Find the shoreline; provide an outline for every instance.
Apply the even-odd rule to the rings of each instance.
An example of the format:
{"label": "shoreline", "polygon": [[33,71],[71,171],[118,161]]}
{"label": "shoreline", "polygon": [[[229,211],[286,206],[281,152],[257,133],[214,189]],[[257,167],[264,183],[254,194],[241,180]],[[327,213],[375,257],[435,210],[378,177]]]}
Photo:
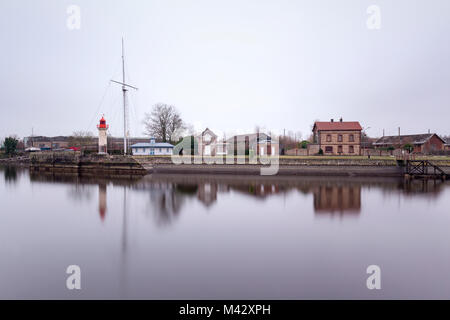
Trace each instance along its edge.
{"label": "shoreline", "polygon": [[[402,167],[390,166],[371,166],[367,165],[361,166],[329,165],[323,165],[319,166],[315,165],[280,165],[277,172],[274,176],[323,176],[350,177],[354,176],[369,177],[379,176],[388,177],[402,177],[404,173]],[[234,175],[260,175],[261,165],[202,165],[161,165],[153,167],[149,173],[164,174],[211,174]]]}
{"label": "shoreline", "polygon": [[[16,161],[12,158],[0,161],[0,165],[11,165],[24,167],[28,166],[31,171],[38,172],[71,173],[95,176],[114,175],[135,175],[142,176],[153,173],[162,174],[191,174],[246,175],[260,175],[263,167],[267,168],[269,166],[258,164],[237,164],[238,161],[248,161],[248,157],[243,159],[238,157],[234,159],[236,164],[173,164],[170,156],[127,156],[93,155],[83,156],[79,153],[45,153],[30,154],[30,158],[20,157]],[[314,157],[308,158],[302,157],[282,156],[278,159],[274,159],[274,164],[278,165],[278,170],[276,176],[315,176],[358,177],[403,177],[405,173],[404,167],[393,158],[381,158],[341,157],[322,157]],[[432,161],[439,165],[446,173],[450,175],[450,161],[437,159]]]}

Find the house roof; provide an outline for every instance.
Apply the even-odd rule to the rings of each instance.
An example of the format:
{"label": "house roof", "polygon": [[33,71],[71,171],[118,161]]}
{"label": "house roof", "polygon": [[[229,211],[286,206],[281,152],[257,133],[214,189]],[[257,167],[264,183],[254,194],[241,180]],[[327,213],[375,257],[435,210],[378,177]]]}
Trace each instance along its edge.
{"label": "house roof", "polygon": [[204,136],[206,134],[210,134],[213,138],[217,138],[217,136],[213,131],[208,128],[207,128],[198,136]]}
{"label": "house roof", "polygon": [[256,140],[260,141],[261,140],[265,140],[270,139],[272,138],[268,135],[264,133],[260,132],[259,135],[259,139],[257,139],[258,137],[258,133],[243,134],[237,135],[234,136],[226,140],[229,142],[233,142],[235,138],[238,140],[240,139],[245,140],[247,136],[249,140],[249,141]]}
{"label": "house roof", "polygon": [[175,147],[171,144],[169,143],[138,143],[132,145],[131,148],[167,148],[171,148]]}
{"label": "house roof", "polygon": [[332,131],[339,130],[337,131],[355,130],[360,131],[363,129],[358,121],[342,121],[324,122],[316,121],[314,124],[313,131],[317,130],[322,131]]}
{"label": "house roof", "polygon": [[441,140],[445,143],[445,141],[437,135],[433,133],[422,134],[393,136],[385,136],[380,138],[375,142],[372,144],[377,145],[392,145],[413,144],[418,145],[426,143],[429,139],[435,135]]}

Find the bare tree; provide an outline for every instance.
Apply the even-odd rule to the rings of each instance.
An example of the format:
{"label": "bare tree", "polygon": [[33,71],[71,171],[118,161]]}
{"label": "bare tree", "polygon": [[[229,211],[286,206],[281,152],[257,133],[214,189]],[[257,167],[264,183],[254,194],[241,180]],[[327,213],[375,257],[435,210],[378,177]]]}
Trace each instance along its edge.
{"label": "bare tree", "polygon": [[186,122],[184,127],[186,128],[184,128],[188,136],[189,135],[195,135],[195,129],[193,125],[191,124],[186,124]]}
{"label": "bare tree", "polygon": [[94,137],[91,132],[79,131],[75,131],[69,138],[69,145],[72,147],[78,147],[82,149],[87,146],[94,143]]}
{"label": "bare tree", "polygon": [[145,129],[145,134],[159,139],[164,142],[173,141],[180,135],[184,129],[184,124],[182,120],[180,115],[174,106],[161,103],[157,103],[159,104],[154,105],[151,113],[146,113],[144,121]]}

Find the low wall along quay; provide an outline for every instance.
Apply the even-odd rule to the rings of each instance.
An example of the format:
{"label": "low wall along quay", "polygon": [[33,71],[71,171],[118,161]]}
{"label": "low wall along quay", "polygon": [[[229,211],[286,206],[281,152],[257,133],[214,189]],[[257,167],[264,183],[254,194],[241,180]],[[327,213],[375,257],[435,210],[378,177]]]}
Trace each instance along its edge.
{"label": "low wall along quay", "polygon": [[73,173],[98,173],[99,175],[104,174],[130,174],[143,175],[147,173],[147,170],[131,156],[92,155],[87,156],[83,156],[78,152],[60,152],[46,152],[42,153],[35,153],[30,156],[30,169],[34,171],[70,172]]}

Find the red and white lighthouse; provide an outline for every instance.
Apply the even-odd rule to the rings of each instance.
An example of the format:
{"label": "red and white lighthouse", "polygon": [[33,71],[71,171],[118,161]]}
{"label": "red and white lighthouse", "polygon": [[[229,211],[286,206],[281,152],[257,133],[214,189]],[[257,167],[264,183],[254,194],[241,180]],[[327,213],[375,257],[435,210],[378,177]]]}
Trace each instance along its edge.
{"label": "red and white lighthouse", "polygon": [[99,132],[99,136],[98,141],[99,149],[98,153],[101,154],[106,154],[107,152],[107,131],[109,127],[110,126],[106,124],[106,119],[105,121],[104,116],[101,117],[100,122],[97,126]]}

